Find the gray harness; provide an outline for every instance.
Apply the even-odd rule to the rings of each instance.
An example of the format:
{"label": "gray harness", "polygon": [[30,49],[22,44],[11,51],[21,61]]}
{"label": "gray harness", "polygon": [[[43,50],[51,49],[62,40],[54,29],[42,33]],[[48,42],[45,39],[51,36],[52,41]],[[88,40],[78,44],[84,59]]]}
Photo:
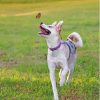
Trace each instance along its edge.
{"label": "gray harness", "polygon": [[69,61],[70,57],[76,53],[76,47],[75,46],[71,41],[67,40],[68,41],[62,41],[61,43],[65,45],[66,46],[68,46],[69,50],[69,55],[68,59]]}

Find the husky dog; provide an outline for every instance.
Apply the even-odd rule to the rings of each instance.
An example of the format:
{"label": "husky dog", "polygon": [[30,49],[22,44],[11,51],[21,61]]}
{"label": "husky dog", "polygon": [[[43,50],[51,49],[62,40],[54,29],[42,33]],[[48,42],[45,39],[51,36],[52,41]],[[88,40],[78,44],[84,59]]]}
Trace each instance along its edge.
{"label": "husky dog", "polygon": [[[61,40],[60,34],[63,22],[64,21],[61,21],[57,22],[59,23],[55,22],[50,25],[47,25],[43,23],[40,23],[40,27],[41,33],[40,31],[39,35],[45,38],[47,43],[48,49],[47,61],[50,74],[50,76],[53,92],[54,96],[54,100],[59,100],[57,89],[56,87],[55,72],[56,67],[60,67],[59,77],[60,79],[60,83],[59,81],[60,86],[64,86],[62,85],[66,82],[69,82],[71,78],[71,75],[74,69],[74,65],[76,60],[76,50],[78,47],[82,47],[83,45],[82,39],[81,39],[80,35],[76,32],[71,33],[67,38],[67,40],[65,41]],[[68,74],[67,78],[66,80],[66,76]]]}

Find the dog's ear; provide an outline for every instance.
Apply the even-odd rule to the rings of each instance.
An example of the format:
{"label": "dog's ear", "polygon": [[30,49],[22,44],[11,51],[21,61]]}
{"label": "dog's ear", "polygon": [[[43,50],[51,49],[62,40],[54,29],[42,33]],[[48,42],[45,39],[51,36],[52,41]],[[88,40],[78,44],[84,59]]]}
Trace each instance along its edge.
{"label": "dog's ear", "polygon": [[62,21],[64,20],[60,21],[59,22],[57,25],[58,27],[60,25],[61,27],[64,22]]}
{"label": "dog's ear", "polygon": [[57,25],[57,21],[56,21],[52,23],[52,26],[56,26]]}
{"label": "dog's ear", "polygon": [[60,22],[55,26],[57,27],[57,31],[61,31],[61,30],[63,23],[63,19],[62,21],[58,21]]}

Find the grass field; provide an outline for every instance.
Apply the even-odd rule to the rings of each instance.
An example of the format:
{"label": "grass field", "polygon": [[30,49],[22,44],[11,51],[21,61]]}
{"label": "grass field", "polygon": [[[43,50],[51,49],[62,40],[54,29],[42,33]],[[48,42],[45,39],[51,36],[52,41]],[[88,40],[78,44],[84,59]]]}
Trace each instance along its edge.
{"label": "grass field", "polygon": [[[62,38],[65,40],[68,35],[72,32],[75,31],[80,33],[83,39],[84,44],[84,48],[78,49],[78,58],[77,62],[75,66],[75,70],[73,74],[72,82],[70,84],[66,84],[62,87],[59,86],[58,69],[56,72],[56,76],[58,92],[59,92],[60,100],[99,100],[99,55],[99,42],[98,33],[99,35],[98,28],[99,24],[98,19],[98,0],[71,0],[65,1],[54,1],[47,3],[49,2],[26,4],[0,4],[0,100],[53,100],[53,96],[49,75],[46,59],[47,50],[47,46],[44,39],[38,36],[39,27],[38,29],[38,27],[40,22],[42,21],[48,24],[49,24],[56,20],[64,20],[64,23],[62,33]],[[42,16],[40,19],[36,19],[35,16],[38,12],[42,12]]]}

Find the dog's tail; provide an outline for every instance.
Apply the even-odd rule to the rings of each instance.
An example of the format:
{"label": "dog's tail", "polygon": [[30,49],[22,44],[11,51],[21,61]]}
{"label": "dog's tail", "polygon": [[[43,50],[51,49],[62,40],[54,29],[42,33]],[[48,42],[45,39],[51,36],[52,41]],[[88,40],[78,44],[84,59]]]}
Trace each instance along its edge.
{"label": "dog's tail", "polygon": [[81,36],[78,34],[80,33],[74,32],[70,34],[67,39],[74,43],[76,47],[82,47],[83,46],[83,42]]}

